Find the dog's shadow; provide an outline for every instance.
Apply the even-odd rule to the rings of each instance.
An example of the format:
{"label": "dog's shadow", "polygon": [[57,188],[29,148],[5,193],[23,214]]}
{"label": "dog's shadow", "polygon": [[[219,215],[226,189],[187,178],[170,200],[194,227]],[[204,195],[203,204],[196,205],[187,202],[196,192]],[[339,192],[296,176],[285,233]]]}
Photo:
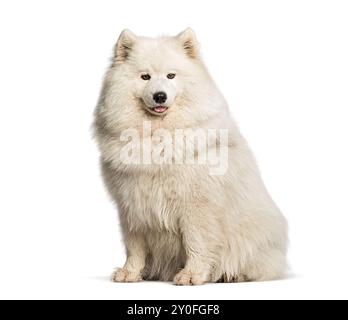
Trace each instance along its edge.
{"label": "dog's shadow", "polygon": [[[232,284],[240,286],[240,285],[254,283],[263,283],[274,282],[292,280],[296,279],[301,278],[301,275],[291,273],[291,274],[287,275],[285,278],[277,280],[272,280],[255,282],[251,282],[245,281],[247,282],[242,282],[232,283]],[[109,276],[90,276],[88,277],[84,277],[84,279],[88,280],[92,280],[100,282],[105,282],[112,283]],[[143,281],[139,282],[134,282],[133,284],[146,283],[166,284],[170,284],[173,282],[155,281]],[[218,282],[214,283],[207,283],[206,286],[207,284],[214,285],[222,285],[231,284],[231,282]],[[133,283],[126,283],[128,284],[132,284]]]}

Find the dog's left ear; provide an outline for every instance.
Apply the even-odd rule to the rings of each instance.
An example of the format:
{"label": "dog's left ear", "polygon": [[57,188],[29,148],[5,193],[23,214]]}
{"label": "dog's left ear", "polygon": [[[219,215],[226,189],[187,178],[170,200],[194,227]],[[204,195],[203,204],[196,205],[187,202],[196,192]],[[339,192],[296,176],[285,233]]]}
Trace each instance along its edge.
{"label": "dog's left ear", "polygon": [[191,28],[186,28],[183,32],[179,33],[176,37],[180,42],[186,53],[190,58],[198,58],[199,56],[199,46],[195,33]]}
{"label": "dog's left ear", "polygon": [[121,32],[121,33],[115,46],[114,50],[115,58],[117,62],[124,62],[128,57],[131,51],[136,40],[136,36],[134,33],[127,29],[126,29]]}

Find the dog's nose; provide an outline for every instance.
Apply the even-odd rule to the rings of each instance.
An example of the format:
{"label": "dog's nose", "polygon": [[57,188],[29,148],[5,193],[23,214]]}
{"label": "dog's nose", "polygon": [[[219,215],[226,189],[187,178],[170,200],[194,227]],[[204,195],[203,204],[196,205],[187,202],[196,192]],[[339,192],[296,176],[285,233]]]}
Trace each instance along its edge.
{"label": "dog's nose", "polygon": [[153,96],[154,101],[159,104],[163,103],[167,100],[167,96],[165,92],[156,92]]}

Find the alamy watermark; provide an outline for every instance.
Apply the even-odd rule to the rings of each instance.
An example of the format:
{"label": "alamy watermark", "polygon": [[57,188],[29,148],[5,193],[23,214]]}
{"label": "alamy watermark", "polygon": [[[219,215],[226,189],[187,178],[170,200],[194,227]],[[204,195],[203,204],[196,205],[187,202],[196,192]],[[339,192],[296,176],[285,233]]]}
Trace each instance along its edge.
{"label": "alamy watermark", "polygon": [[151,121],[144,121],[141,131],[134,128],[128,128],[121,133],[120,139],[124,144],[120,153],[121,161],[125,164],[162,165],[199,165],[208,167],[210,175],[221,175],[225,174],[228,168],[228,129],[204,129],[200,128],[192,129],[179,129],[169,130],[162,128],[152,129]]}

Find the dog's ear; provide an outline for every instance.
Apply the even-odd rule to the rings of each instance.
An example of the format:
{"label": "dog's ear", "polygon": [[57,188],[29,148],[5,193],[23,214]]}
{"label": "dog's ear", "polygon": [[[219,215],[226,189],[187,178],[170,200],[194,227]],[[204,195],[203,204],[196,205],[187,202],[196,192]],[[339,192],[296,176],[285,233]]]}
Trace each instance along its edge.
{"label": "dog's ear", "polygon": [[176,36],[176,37],[181,44],[185,51],[187,55],[191,58],[198,58],[199,56],[199,45],[197,41],[195,33],[191,28],[187,28]]}
{"label": "dog's ear", "polygon": [[116,62],[124,62],[128,57],[136,40],[136,35],[129,30],[125,28],[121,33],[115,46],[114,51]]}

